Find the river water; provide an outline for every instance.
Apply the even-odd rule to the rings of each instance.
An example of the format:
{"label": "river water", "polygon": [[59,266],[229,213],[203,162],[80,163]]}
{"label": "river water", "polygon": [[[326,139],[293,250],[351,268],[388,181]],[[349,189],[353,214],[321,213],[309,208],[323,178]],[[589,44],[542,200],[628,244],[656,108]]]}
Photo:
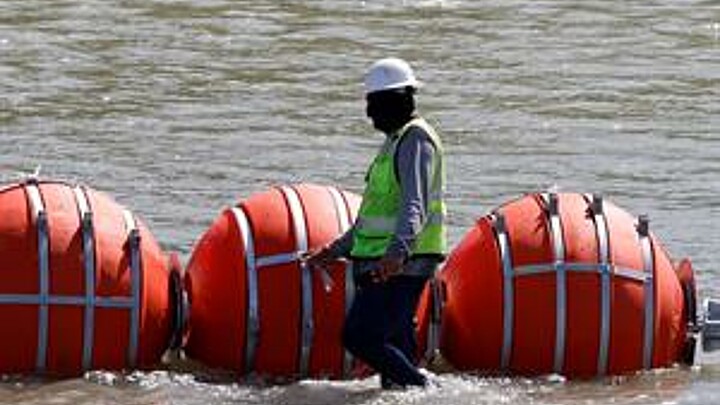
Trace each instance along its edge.
{"label": "river water", "polygon": [[[632,213],[650,215],[652,229],[676,259],[687,255],[694,260],[702,296],[720,296],[720,19],[720,4],[715,0],[447,0],[238,0],[1,0],[0,5],[0,181],[13,182],[40,168],[43,177],[81,181],[109,194],[144,218],[165,248],[178,251],[186,262],[194,243],[225,206],[271,185],[305,181],[335,185],[359,193],[364,170],[381,139],[365,120],[361,76],[377,57],[398,56],[409,59],[426,85],[418,96],[421,109],[440,129],[447,144],[451,240],[455,245],[478,217],[510,198],[547,188],[600,193]],[[0,383],[0,403],[245,404],[609,404],[720,404],[720,358],[701,353],[698,366],[588,382],[567,382],[556,376],[533,379],[496,379],[456,375],[439,375],[440,387],[426,391],[380,392],[374,379],[349,382],[305,381],[284,386],[264,387],[203,379],[199,375],[177,371],[119,373],[93,372],[80,379],[52,382],[6,376]]]}

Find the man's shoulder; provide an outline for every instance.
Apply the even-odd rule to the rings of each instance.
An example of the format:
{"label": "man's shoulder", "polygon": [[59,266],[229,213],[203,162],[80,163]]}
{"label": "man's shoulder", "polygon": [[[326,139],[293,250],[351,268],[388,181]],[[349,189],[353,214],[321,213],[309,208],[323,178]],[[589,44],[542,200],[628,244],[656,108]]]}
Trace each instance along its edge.
{"label": "man's shoulder", "polygon": [[420,144],[420,146],[426,145],[430,145],[435,147],[435,142],[433,138],[426,127],[419,125],[410,125],[400,141],[400,148],[405,146],[410,147]]}

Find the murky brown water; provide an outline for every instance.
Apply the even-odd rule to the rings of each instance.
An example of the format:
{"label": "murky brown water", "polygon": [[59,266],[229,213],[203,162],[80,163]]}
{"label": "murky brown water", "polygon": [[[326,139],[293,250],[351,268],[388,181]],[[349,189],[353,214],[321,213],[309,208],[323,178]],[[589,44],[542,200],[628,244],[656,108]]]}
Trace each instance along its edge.
{"label": "murky brown water", "polygon": [[[11,182],[41,166],[43,175],[81,181],[110,194],[145,218],[163,245],[188,257],[194,242],[224,206],[272,184],[305,181],[334,184],[358,192],[364,170],[379,140],[366,121],[360,79],[367,66],[377,58],[395,54],[412,61],[426,86],[419,97],[423,112],[438,123],[448,145],[452,243],[456,243],[476,218],[502,202],[523,193],[558,185],[561,189],[601,193],[632,213],[649,213],[654,230],[675,257],[692,256],[698,271],[703,296],[720,296],[720,133],[720,5],[717,1],[637,0],[538,1],[264,0],[223,1],[95,0],[74,1],[4,0],[0,2],[0,180]],[[491,380],[460,376],[444,376],[442,388],[428,392],[380,393],[374,381],[339,383],[311,382],[268,388],[203,382],[191,374],[161,372],[128,374],[92,373],[82,379],[54,383],[9,379],[0,385],[0,403],[124,403],[356,404],[417,403],[449,404],[520,403],[556,404],[653,403],[706,404],[720,401],[720,360],[705,355],[696,371],[676,370],[595,383],[562,383],[553,378],[534,380]]]}

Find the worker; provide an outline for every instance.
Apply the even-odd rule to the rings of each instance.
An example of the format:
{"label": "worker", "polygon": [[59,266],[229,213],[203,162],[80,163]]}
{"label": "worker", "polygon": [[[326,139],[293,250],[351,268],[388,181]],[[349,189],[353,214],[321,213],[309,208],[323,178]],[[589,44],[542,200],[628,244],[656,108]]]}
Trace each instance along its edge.
{"label": "worker", "polygon": [[418,369],[414,317],[419,298],[427,282],[434,274],[446,252],[446,208],[443,196],[445,176],[442,144],[437,132],[417,113],[415,95],[421,86],[409,64],[399,58],[385,58],[374,63],[367,72],[364,82],[366,97],[366,113],[375,128],[385,135],[384,142],[369,168],[362,202],[355,222],[349,231],[328,245],[309,254],[306,263],[312,268],[321,268],[342,257],[352,259],[357,290],[343,328],[343,343],[348,351],[381,374],[381,386],[385,388],[427,385],[427,377]]}

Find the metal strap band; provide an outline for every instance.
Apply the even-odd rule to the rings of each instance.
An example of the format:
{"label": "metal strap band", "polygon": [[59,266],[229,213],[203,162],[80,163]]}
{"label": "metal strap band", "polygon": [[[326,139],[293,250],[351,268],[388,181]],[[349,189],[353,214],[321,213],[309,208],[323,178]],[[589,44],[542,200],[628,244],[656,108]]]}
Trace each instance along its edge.
{"label": "metal strap band", "polygon": [[81,223],[85,281],[85,306],[83,336],[83,347],[82,364],[84,370],[89,370],[92,366],[92,362],[94,322],[95,290],[95,242],[93,226],[93,216],[84,189],[80,186],[76,186],[73,190]]}
{"label": "metal strap band", "polygon": [[635,269],[617,267],[615,266],[610,266],[613,271],[613,275],[635,281],[645,283],[648,279],[653,277],[642,271]]}
{"label": "metal strap band", "polygon": [[[301,343],[299,363],[299,370],[302,377],[308,376],[314,326],[313,323],[313,285],[312,270],[302,262],[300,263],[301,279],[301,294],[302,298],[301,321]],[[308,250],[308,239],[305,218],[299,196],[293,188],[283,186],[279,188],[284,195],[290,211],[295,233],[297,250],[304,252]]]}
{"label": "metal strap band", "polygon": [[45,372],[47,359],[49,310],[48,306],[49,288],[49,235],[47,214],[43,203],[41,194],[36,181],[30,181],[25,186],[33,217],[37,231],[38,245],[38,271],[39,275],[38,330],[38,338],[36,357],[36,371],[41,374]]}
{"label": "metal strap band", "polygon": [[[0,304],[7,305],[17,304],[20,305],[39,305],[44,302],[50,305],[75,306],[86,306],[87,300],[85,296],[75,296],[51,295],[44,299],[38,295],[28,294],[0,294]],[[133,300],[127,297],[95,297],[95,307],[102,308],[125,309],[131,309],[133,306]]]}
{"label": "metal strap band", "polygon": [[503,271],[503,339],[501,355],[501,370],[506,371],[510,365],[512,346],[513,341],[514,303],[513,272],[512,260],[508,237],[504,218],[501,213],[496,212],[490,217],[495,231],[495,236],[498,244]]}
{"label": "metal strap band", "polygon": [[646,216],[639,216],[638,221],[637,230],[642,252],[645,277],[644,294],[645,298],[644,331],[643,365],[646,370],[652,368],[654,341],[654,318],[655,308],[654,277],[654,258],[651,241],[649,235],[649,222]]}
{"label": "metal strap band", "polygon": [[259,314],[258,280],[257,273],[253,235],[246,215],[243,209],[239,207],[233,207],[231,211],[232,212],[241,235],[245,260],[247,290],[246,337],[244,372],[248,374],[254,371],[255,358],[260,327]]}
{"label": "metal strap band", "polygon": [[128,366],[135,367],[137,363],[139,335],[140,313],[141,273],[142,261],[140,247],[140,235],[135,218],[129,210],[123,210],[123,216],[127,233],[127,243],[129,250],[129,258],[131,274],[131,294],[132,306],[130,309],[130,321],[129,342],[127,354],[127,358]]}
{"label": "metal strap band", "polygon": [[607,372],[609,356],[610,332],[611,298],[611,272],[613,268],[610,264],[610,252],[608,228],[603,206],[603,198],[599,195],[592,195],[589,208],[592,215],[598,246],[598,264],[600,273],[601,287],[601,302],[600,329],[599,344],[597,366],[597,376],[604,376]]}
{"label": "metal strap band", "polygon": [[552,262],[554,263],[545,263],[519,266],[514,268],[514,276],[518,277],[557,272],[560,266],[567,272],[597,272],[599,269],[599,264],[595,263],[569,262],[558,263]]}
{"label": "metal strap band", "polygon": [[331,196],[335,209],[337,216],[339,233],[343,233],[349,229],[351,221],[350,214],[346,206],[345,201],[340,191],[334,187],[326,187]]}
{"label": "metal strap band", "polygon": [[[564,262],[562,266],[565,272],[588,273],[599,273],[608,272],[608,274],[638,282],[645,282],[648,278],[647,274],[641,270],[620,267],[609,264],[605,265],[598,263]],[[538,264],[520,266],[513,268],[513,275],[516,277],[530,276],[549,273],[554,273],[558,271],[559,264],[555,263]]]}
{"label": "metal strap band", "polygon": [[[332,198],[337,216],[339,233],[343,234],[349,229],[351,221],[351,215],[339,190],[333,187],[326,187]],[[345,267],[345,316],[349,312],[355,293],[354,277],[352,267],[352,261],[347,261]],[[349,351],[344,350],[343,363],[343,376],[349,378],[351,373],[353,357]]]}
{"label": "metal strap band", "polygon": [[566,337],[567,309],[567,292],[566,273],[564,261],[565,259],[565,249],[563,237],[562,226],[559,213],[559,200],[557,194],[552,193],[543,195],[548,216],[548,225],[553,247],[554,265],[556,272],[556,326],[555,337],[554,370],[555,373],[561,374],[564,366]]}
{"label": "metal strap band", "polygon": [[286,253],[273,255],[269,256],[257,257],[255,264],[257,268],[262,267],[279,265],[292,263],[297,261],[301,256],[302,252],[298,251]]}

